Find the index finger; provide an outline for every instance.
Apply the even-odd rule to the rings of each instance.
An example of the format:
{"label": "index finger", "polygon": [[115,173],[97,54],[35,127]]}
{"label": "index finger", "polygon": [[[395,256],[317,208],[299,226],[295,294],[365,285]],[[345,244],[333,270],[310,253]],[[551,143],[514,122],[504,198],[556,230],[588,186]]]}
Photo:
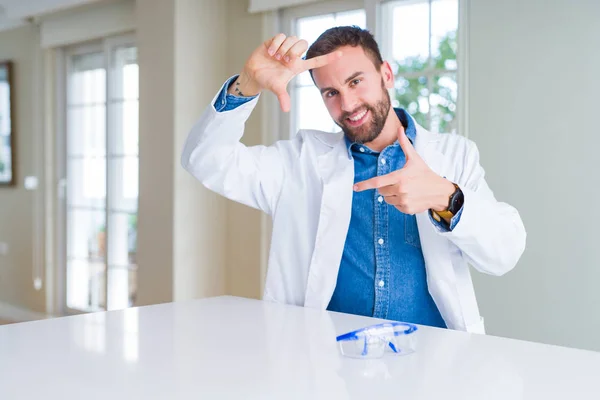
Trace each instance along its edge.
{"label": "index finger", "polygon": [[302,65],[302,70],[305,71],[310,69],[314,69],[322,67],[338,59],[343,55],[342,51],[335,51],[330,53],[312,58],[304,61]]}
{"label": "index finger", "polygon": [[385,175],[379,176],[374,177],[364,181],[356,183],[354,186],[354,191],[361,192],[365,190],[381,188],[382,187],[392,185],[398,182],[396,171]]}
{"label": "index finger", "polygon": [[419,157],[414,147],[407,136],[404,128],[400,128],[398,135],[398,141],[400,146],[404,153],[407,160],[414,158]]}

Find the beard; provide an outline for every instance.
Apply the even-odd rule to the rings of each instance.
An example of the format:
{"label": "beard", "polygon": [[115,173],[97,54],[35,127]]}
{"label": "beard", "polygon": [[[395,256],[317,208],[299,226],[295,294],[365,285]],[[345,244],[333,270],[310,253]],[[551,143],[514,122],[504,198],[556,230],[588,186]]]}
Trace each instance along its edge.
{"label": "beard", "polygon": [[[351,112],[342,113],[340,120],[336,122],[350,141],[362,144],[371,142],[377,138],[381,132],[384,126],[391,107],[391,102],[389,94],[385,88],[383,80],[382,81],[382,99],[373,105],[369,104],[363,104]],[[365,109],[370,113],[370,121],[357,127],[348,126],[347,118],[358,111]]]}

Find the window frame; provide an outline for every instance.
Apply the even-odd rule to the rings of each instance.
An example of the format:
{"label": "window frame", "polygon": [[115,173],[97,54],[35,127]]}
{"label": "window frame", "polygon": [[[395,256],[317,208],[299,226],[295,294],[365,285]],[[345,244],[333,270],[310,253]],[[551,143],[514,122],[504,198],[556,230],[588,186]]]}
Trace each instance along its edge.
{"label": "window frame", "polygon": [[[57,50],[55,62],[56,74],[56,113],[57,117],[56,158],[57,188],[57,220],[56,224],[57,270],[55,286],[57,302],[61,315],[71,315],[109,310],[109,261],[107,256],[109,239],[111,207],[109,194],[110,188],[111,166],[109,162],[113,136],[110,127],[114,122],[115,112],[110,103],[119,77],[112,70],[113,61],[112,54],[116,48],[124,46],[138,47],[134,33],[128,33],[120,35],[108,37],[84,43],[66,46]],[[81,309],[69,307],[67,295],[67,217],[68,213],[67,194],[67,176],[68,110],[69,75],[71,71],[71,57],[94,52],[103,54],[103,65],[106,71],[105,121],[106,137],[105,141],[106,149],[105,157],[106,187],[106,195],[104,204],[106,240],[104,259],[105,264],[103,288],[105,300],[104,307]],[[139,164],[139,147],[137,157]]]}
{"label": "window frame", "polygon": [[[432,120],[431,104],[429,98],[433,92],[433,81],[436,76],[440,76],[452,74],[456,75],[457,86],[458,84],[458,78],[459,70],[462,66],[457,53],[457,66],[455,70],[447,69],[437,69],[432,66],[432,13],[432,4],[437,0],[386,0],[379,3],[382,5],[388,3],[396,3],[404,5],[419,4],[427,4],[429,9],[428,16],[429,25],[428,28],[428,50],[427,67],[422,71],[408,72],[395,75],[395,81],[400,77],[407,79],[412,79],[422,77],[427,78],[427,83],[429,110],[427,113],[427,124],[426,129],[431,130]],[[382,35],[380,39],[382,56],[384,60],[393,60],[392,53],[393,42],[388,35]],[[390,12],[386,18],[380,18],[381,26],[383,31],[393,23],[393,16]],[[459,99],[461,88],[457,87],[457,99],[456,104],[457,110],[455,114],[457,132],[459,129],[459,107],[460,109]],[[456,0],[459,8],[458,12],[459,16],[457,31],[457,43],[458,41],[458,29],[460,26],[460,6],[461,0]],[[393,99],[394,89],[390,89],[390,95]]]}
{"label": "window frame", "polygon": [[[332,13],[336,13],[360,9],[364,9],[366,16],[366,27],[372,32],[379,44],[384,61],[390,59],[391,51],[391,42],[384,33],[389,22],[381,16],[381,6],[385,3],[394,2],[398,0],[334,0],[325,2],[291,7],[279,11],[279,30],[289,35],[296,35],[296,19]],[[467,34],[468,4],[469,0],[458,0],[457,55],[457,67],[455,71],[437,70],[413,73],[419,76],[432,76],[452,72],[456,74],[457,90],[456,112],[457,128],[457,133],[468,138],[468,82],[467,78],[468,54],[468,39]],[[272,113],[278,113],[278,117],[271,118],[279,121],[279,139],[289,139],[294,137],[297,133],[295,121],[295,113],[294,106],[296,98],[295,86],[292,80],[288,85],[288,92],[292,101],[292,108],[289,113],[284,113],[277,109],[273,109]],[[431,2],[434,0],[402,0],[408,4],[415,3]],[[431,123],[431,109],[428,113],[429,126]],[[431,93],[431,79],[428,79],[428,84]],[[429,34],[431,39],[431,25],[430,23]],[[408,73],[401,76],[409,77]],[[394,89],[390,89],[391,95]],[[431,20],[431,11],[429,16]]]}

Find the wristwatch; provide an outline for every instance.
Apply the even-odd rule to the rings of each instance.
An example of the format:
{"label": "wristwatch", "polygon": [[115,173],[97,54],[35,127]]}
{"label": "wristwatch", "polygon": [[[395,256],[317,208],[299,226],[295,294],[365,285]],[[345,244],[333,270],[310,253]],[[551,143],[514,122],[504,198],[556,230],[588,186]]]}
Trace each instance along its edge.
{"label": "wristwatch", "polygon": [[449,196],[449,201],[447,209],[443,211],[439,211],[431,210],[433,218],[437,221],[441,223],[442,219],[449,220],[455,216],[462,207],[464,202],[464,196],[462,191],[457,184],[453,183],[455,187],[455,191]]}

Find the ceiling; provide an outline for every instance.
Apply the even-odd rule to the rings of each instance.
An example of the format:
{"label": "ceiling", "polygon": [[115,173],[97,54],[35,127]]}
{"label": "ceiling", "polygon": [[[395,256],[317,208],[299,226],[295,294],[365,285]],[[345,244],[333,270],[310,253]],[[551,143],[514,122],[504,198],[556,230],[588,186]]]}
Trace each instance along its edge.
{"label": "ceiling", "polygon": [[0,0],[0,31],[9,29],[26,24],[28,18],[36,17],[57,11],[73,7],[98,1],[100,0]]}

